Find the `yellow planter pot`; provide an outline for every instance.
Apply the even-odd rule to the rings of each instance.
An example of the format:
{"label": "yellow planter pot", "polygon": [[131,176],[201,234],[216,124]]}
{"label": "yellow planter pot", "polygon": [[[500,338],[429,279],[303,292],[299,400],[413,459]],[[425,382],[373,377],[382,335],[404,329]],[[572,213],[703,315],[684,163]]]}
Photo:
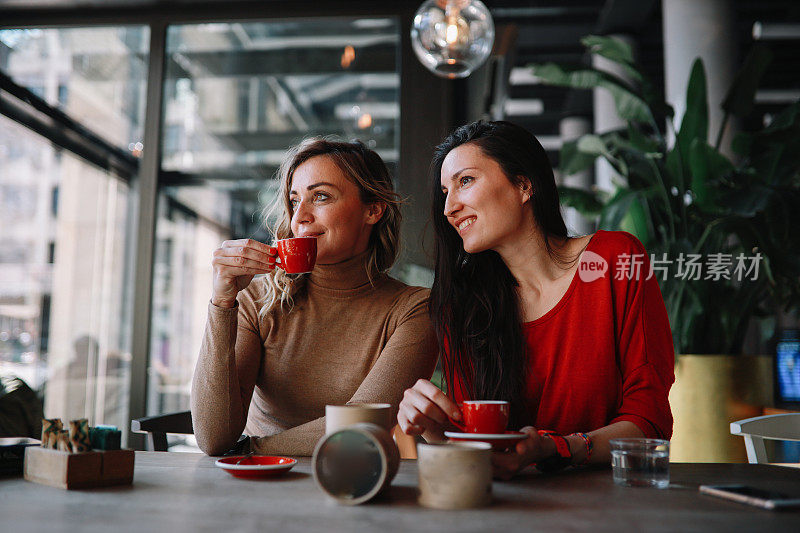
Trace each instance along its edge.
{"label": "yellow planter pot", "polygon": [[674,462],[747,462],[743,438],[730,435],[729,424],[733,421],[761,415],[764,406],[772,404],[772,362],[770,356],[714,355],[679,355],[675,369],[676,379],[669,395],[674,421],[673,435],[671,441],[670,459]]}

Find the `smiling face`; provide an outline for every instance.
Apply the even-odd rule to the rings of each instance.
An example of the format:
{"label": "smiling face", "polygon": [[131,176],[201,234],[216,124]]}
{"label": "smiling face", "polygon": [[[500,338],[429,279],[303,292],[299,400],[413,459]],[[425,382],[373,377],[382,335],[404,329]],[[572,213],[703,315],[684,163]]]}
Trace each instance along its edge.
{"label": "smiling face", "polygon": [[361,199],[360,190],[328,156],[315,156],[300,164],[292,174],[289,198],[292,207],[291,229],[294,236],[317,236],[317,264],[332,264],[342,262],[366,251],[373,226],[377,223],[383,212],[383,207],[378,204],[365,204]]}
{"label": "smiling face", "polygon": [[440,177],[442,190],[446,198],[443,213],[462,239],[464,250],[469,253],[476,253],[490,249],[496,250],[515,241],[519,236],[528,231],[533,223],[533,215],[528,202],[531,198],[529,181],[524,180],[524,185],[518,185],[511,182],[495,160],[485,155],[477,145],[469,143],[458,146],[448,153],[443,162]]}

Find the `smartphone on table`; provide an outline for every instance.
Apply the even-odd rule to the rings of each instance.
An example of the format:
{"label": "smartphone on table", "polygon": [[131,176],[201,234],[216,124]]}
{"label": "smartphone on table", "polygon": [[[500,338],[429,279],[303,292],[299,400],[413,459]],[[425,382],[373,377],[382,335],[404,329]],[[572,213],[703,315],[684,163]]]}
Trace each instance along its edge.
{"label": "smartphone on table", "polygon": [[800,509],[800,498],[791,496],[775,491],[759,489],[745,485],[737,484],[727,484],[725,485],[701,485],[699,488],[700,492],[714,496],[752,505],[771,510],[786,509]]}

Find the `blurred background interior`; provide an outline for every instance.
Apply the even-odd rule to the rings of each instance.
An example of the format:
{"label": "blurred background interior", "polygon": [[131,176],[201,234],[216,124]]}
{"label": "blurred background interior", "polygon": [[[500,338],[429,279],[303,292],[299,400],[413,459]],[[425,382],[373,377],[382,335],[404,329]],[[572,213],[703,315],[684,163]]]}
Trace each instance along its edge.
{"label": "blurred background interior", "polygon": [[[748,49],[757,41],[768,47],[774,58],[760,83],[750,121],[767,124],[776,111],[800,98],[800,4],[795,0],[486,0],[496,27],[495,47],[487,63],[464,80],[438,79],[421,65],[411,50],[410,27],[421,0],[366,1],[0,0],[0,377],[19,376],[40,395],[47,417],[88,417],[91,424],[111,424],[128,429],[133,418],[188,409],[191,376],[199,348],[211,286],[210,254],[223,239],[249,237],[268,241],[259,211],[276,193],[274,174],[286,148],[309,135],[331,135],[364,141],[389,163],[399,191],[407,198],[403,254],[393,274],[410,283],[428,285],[432,277],[424,236],[427,231],[427,170],[433,146],[453,127],[481,117],[516,121],[538,136],[557,168],[562,144],[585,133],[613,129],[620,121],[609,98],[601,92],[543,85],[527,66],[533,63],[593,64],[580,39],[588,35],[615,35],[631,45],[641,70],[659,94],[674,105],[683,97],[692,60],[700,54],[706,62],[710,99],[719,102]],[[772,358],[776,331],[747,339],[746,352],[764,360],[726,386],[736,389],[740,380],[758,381],[759,391],[733,403],[732,409],[773,407]],[[577,176],[556,175],[560,183],[590,189],[609,187],[608,169],[600,165]],[[593,231],[596,222],[568,208],[567,223],[575,234]],[[172,437],[173,449],[191,449],[192,437]],[[686,459],[727,461],[731,457],[694,455]],[[784,329],[796,324],[794,317],[782,317]]]}

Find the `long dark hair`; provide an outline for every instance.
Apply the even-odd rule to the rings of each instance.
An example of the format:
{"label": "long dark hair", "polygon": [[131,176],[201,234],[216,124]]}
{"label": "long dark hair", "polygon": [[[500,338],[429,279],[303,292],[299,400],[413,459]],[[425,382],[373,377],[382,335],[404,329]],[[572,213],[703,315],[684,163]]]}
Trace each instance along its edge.
{"label": "long dark hair", "polygon": [[559,256],[550,245],[553,238],[567,239],[568,234],[561,212],[553,172],[545,151],[536,138],[524,128],[505,121],[487,122],[479,121],[459,127],[436,147],[431,165],[432,181],[432,216],[435,238],[435,277],[431,292],[430,310],[441,353],[446,354],[443,371],[451,393],[457,376],[462,386],[461,394],[464,398],[504,400],[511,402],[511,424],[520,425],[524,422],[526,408],[522,400],[525,377],[525,356],[516,289],[518,284],[497,252],[489,250],[473,254],[465,252],[461,238],[443,215],[446,197],[441,188],[441,171],[444,158],[456,147],[469,143],[475,145],[487,156],[499,164],[509,181],[518,185],[523,179],[529,181],[532,193],[530,205],[549,254],[553,257]]}

